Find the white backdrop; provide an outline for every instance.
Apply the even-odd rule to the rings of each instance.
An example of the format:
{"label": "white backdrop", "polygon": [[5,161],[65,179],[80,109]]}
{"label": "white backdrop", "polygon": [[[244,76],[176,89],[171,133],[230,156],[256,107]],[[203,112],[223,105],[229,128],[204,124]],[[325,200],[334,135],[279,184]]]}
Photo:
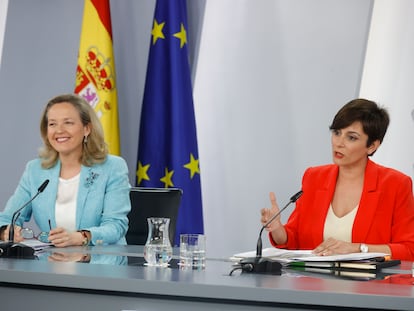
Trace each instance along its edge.
{"label": "white backdrop", "polygon": [[414,1],[406,0],[376,0],[374,7],[369,41],[360,93],[362,97],[372,98],[388,108],[391,120],[389,129],[382,145],[373,158],[384,165],[396,168],[413,178],[414,172],[414,43]]}
{"label": "white backdrop", "polygon": [[5,27],[7,12],[8,0],[0,0],[0,67],[1,65],[2,53],[3,47],[4,31]]}
{"label": "white backdrop", "polygon": [[[220,255],[255,249],[260,226],[260,209],[268,206],[268,193],[275,190],[279,204],[283,204],[300,189],[302,173],[307,166],[331,162],[329,126],[336,110],[358,94],[369,24],[370,1],[292,1],[208,0],[206,6],[194,86],[194,95],[198,129],[204,210],[208,248],[213,255]],[[263,234],[264,245],[268,246],[268,238]],[[281,217],[286,219],[293,206]]]}

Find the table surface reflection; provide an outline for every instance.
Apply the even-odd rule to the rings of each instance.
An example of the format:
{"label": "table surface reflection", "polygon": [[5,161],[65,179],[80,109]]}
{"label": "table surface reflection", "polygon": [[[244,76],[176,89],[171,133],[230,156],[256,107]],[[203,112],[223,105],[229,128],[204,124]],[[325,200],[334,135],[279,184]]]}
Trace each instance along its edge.
{"label": "table surface reflection", "polygon": [[[74,247],[61,249],[53,248],[47,249],[38,254],[38,258],[33,260],[0,258],[0,281],[2,286],[68,289],[87,292],[112,293],[110,295],[158,297],[177,300],[192,300],[230,304],[249,305],[303,309],[320,306],[326,309],[334,309],[338,306],[365,309],[412,310],[414,303],[414,289],[410,262],[404,262],[399,266],[383,270],[391,275],[377,280],[363,281],[348,279],[341,279],[331,275],[316,274],[284,269],[281,275],[262,275],[236,272],[231,275],[232,263],[225,258],[207,258],[205,270],[196,270],[180,267],[177,263],[178,249],[174,249],[171,264],[168,268],[146,266],[143,257],[143,246],[132,245],[124,246],[110,245],[112,246]],[[77,260],[87,258],[84,262]]]}

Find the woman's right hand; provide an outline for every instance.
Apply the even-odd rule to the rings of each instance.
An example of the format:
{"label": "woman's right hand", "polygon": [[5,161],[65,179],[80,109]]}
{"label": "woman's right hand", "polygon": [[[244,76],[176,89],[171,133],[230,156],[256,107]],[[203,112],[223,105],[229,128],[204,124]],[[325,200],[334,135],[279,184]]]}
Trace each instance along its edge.
{"label": "woman's right hand", "polygon": [[[14,229],[14,242],[21,242],[25,239],[21,236],[21,229],[23,229],[19,226],[15,226]],[[1,240],[6,241],[10,240],[9,239],[10,224],[3,230],[1,237],[0,236]]]}
{"label": "woman's right hand", "polygon": [[[275,215],[279,212],[279,209],[274,192],[270,192],[269,196],[271,204],[271,208],[265,208],[261,209],[261,222],[263,226]],[[272,232],[283,227],[283,226],[280,220],[280,215],[279,215],[269,224],[267,225],[265,229],[270,232]]]}
{"label": "woman's right hand", "polygon": [[[270,231],[273,241],[277,244],[285,244],[287,241],[287,234],[285,229],[280,219],[280,215],[276,216],[265,228],[269,233]],[[274,192],[270,192],[269,196],[271,204],[271,208],[265,208],[261,210],[261,220],[262,226],[266,225],[268,221],[278,213],[279,209]]]}

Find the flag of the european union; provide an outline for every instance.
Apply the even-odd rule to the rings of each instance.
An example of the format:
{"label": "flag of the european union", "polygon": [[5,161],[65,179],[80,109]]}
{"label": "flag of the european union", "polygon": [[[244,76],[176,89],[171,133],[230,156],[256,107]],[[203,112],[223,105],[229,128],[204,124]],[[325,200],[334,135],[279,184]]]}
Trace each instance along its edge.
{"label": "flag of the european union", "polygon": [[199,161],[195,120],[187,43],[187,23],[186,0],[157,0],[151,34],[150,50],[141,116],[137,171],[137,186],[148,187],[175,187],[183,189],[182,200],[177,221],[175,242],[177,246],[180,233],[203,233],[203,220]]}

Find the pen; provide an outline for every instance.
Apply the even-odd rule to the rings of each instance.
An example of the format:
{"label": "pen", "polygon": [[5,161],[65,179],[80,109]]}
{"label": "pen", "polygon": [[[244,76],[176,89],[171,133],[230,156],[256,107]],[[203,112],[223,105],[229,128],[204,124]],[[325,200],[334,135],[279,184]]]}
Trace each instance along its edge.
{"label": "pen", "polygon": [[48,222],[50,230],[52,230],[51,221],[52,220],[48,219]]}

